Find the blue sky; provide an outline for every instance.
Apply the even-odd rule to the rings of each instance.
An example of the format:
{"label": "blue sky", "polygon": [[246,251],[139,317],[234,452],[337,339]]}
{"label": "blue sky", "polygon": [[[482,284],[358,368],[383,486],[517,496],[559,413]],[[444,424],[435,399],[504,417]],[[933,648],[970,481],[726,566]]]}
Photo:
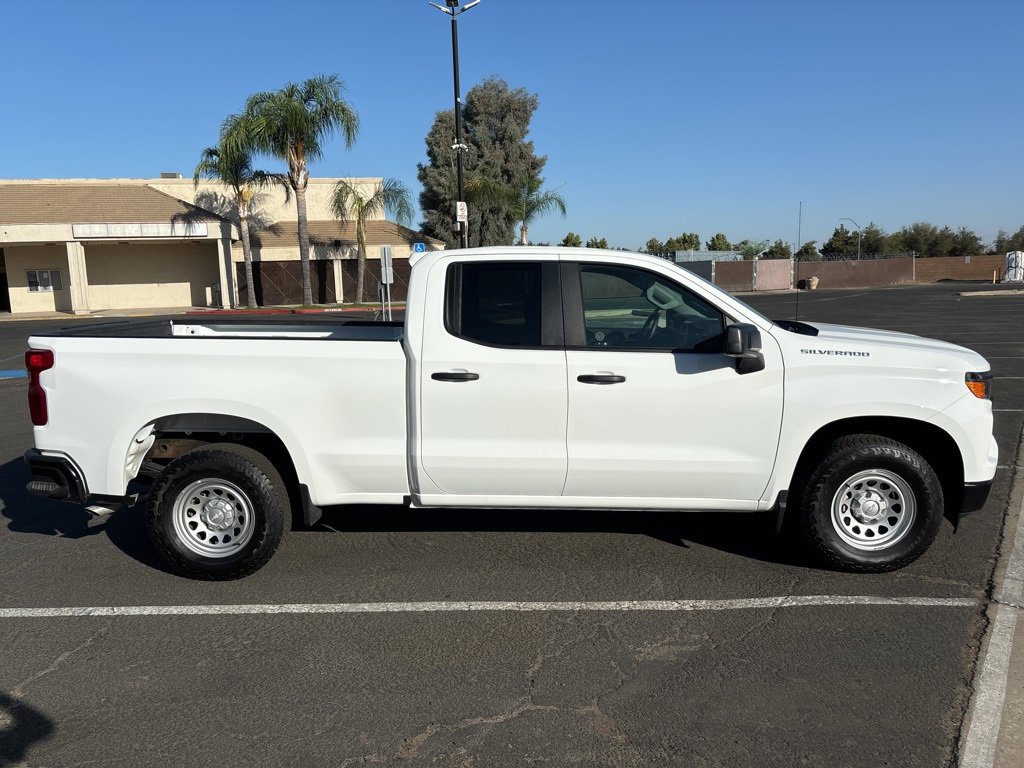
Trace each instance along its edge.
{"label": "blue sky", "polygon": [[[972,227],[986,240],[1024,225],[1024,59],[1020,42],[1024,4],[1018,0],[722,0],[715,2],[551,0],[545,4],[506,0],[483,0],[460,20],[462,92],[492,74],[540,96],[530,135],[539,153],[549,156],[544,178],[567,199],[568,217],[549,216],[531,228],[531,240],[558,242],[567,231],[606,237],[613,246],[639,248],[647,239],[696,230],[705,240],[718,230],[733,238],[797,240],[798,206],[803,201],[802,239],[826,240],[842,216],[892,230],[915,221]],[[363,124],[353,149],[334,141],[313,174],[395,176],[417,193],[416,163],[425,160],[424,138],[437,111],[452,107],[450,32],[447,19],[422,0],[334,0],[330,2],[65,2],[0,0],[4,33],[0,71],[0,176],[7,178],[149,177],[168,170],[190,175],[202,148],[214,142],[223,117],[241,108],[247,95],[319,73],[338,73]]]}

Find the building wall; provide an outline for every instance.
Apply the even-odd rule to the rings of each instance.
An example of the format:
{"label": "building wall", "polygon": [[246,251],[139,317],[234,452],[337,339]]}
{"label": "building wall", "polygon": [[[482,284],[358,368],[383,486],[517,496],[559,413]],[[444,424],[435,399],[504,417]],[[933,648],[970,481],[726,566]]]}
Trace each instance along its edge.
{"label": "building wall", "polygon": [[[408,289],[411,272],[411,265],[407,259],[400,261],[396,259],[393,263],[394,280],[391,286],[391,301],[406,301],[408,294]],[[381,263],[379,259],[368,259],[364,279],[364,291],[363,302],[372,303],[378,301],[378,292],[381,274]],[[340,263],[344,299],[349,302],[355,302],[357,297],[358,262],[354,260],[345,260]]]}
{"label": "building wall", "polygon": [[[293,246],[281,247],[253,247],[253,259],[265,261],[300,261],[299,249],[297,244]],[[311,245],[310,252],[311,259],[350,259],[355,261],[357,257],[357,248],[344,245],[338,247],[322,245]],[[391,245],[392,259],[408,259],[412,252],[412,246],[407,243],[396,243]],[[240,263],[245,261],[241,242],[233,244],[232,253],[233,261]],[[380,255],[380,246],[369,245],[367,256],[367,261],[379,261]],[[427,250],[433,250],[429,245]]]}
{"label": "building wall", "polygon": [[[220,184],[204,180],[197,188],[190,179],[157,179],[144,181],[148,186],[187,202],[199,205],[235,221],[234,204],[229,190]],[[297,215],[294,194],[287,200],[282,187],[272,187],[260,191],[254,205],[255,214],[268,223],[279,221],[294,221]],[[311,178],[306,191],[307,220],[332,220],[331,200],[337,178]],[[380,178],[352,178],[346,180],[360,187],[361,194],[369,196],[379,182]],[[373,218],[386,218],[382,214]]]}
{"label": "building wall", "polygon": [[[57,245],[4,246],[4,250],[12,314],[19,313],[70,311],[71,307],[69,269],[66,249],[63,242]],[[55,269],[60,271],[62,290],[49,292],[29,292],[28,287],[27,270]]]}
{"label": "building wall", "polygon": [[86,267],[89,283],[89,307],[93,310],[110,309],[206,306],[209,287],[219,281],[216,241],[201,241],[179,244],[171,243],[133,244],[89,243],[85,245]]}

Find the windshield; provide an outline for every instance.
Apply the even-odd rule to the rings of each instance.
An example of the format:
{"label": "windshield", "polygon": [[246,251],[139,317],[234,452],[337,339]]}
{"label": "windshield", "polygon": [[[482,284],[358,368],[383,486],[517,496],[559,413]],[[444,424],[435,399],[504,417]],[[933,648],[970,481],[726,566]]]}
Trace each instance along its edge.
{"label": "windshield", "polygon": [[775,321],[768,318],[745,302],[722,289],[703,277],[689,270],[674,262],[668,261],[667,263],[674,268],[686,274],[690,278],[695,279],[700,282],[716,295],[722,297],[735,304],[739,304],[745,312],[763,320],[768,324],[775,324]]}

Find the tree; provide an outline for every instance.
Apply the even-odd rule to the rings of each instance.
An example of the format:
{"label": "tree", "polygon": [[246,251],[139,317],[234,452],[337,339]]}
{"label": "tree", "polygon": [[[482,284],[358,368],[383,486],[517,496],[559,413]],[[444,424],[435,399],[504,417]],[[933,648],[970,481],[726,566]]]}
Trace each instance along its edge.
{"label": "tree", "polygon": [[587,242],[585,247],[589,248],[602,249],[608,249],[608,241],[604,238],[599,238],[595,236],[590,238]]}
{"label": "tree", "polygon": [[582,247],[582,240],[579,234],[569,231],[560,244],[563,247]]}
{"label": "tree", "polygon": [[682,234],[668,239],[664,246],[666,252],[700,250],[701,240],[699,234],[690,232]]}
{"label": "tree", "polygon": [[306,192],[309,178],[308,163],[321,158],[326,140],[338,131],[343,134],[347,147],[351,147],[358,131],[358,116],[349,103],[342,98],[343,84],[337,75],[321,75],[296,83],[289,83],[279,90],[254,94],[247,100],[245,112],[247,123],[245,135],[239,137],[239,142],[283,160],[288,164],[287,180],[296,198],[298,237],[303,283],[303,304],[312,304],[309,256],[309,236],[306,203]]}
{"label": "tree", "polygon": [[815,240],[810,240],[803,244],[794,254],[794,258],[798,261],[821,261],[821,255],[817,249]]}
{"label": "tree", "polygon": [[355,221],[358,251],[356,302],[361,304],[364,299],[364,290],[367,252],[366,235],[366,219],[380,217],[386,213],[391,213],[399,223],[407,226],[411,224],[413,209],[409,192],[399,180],[387,177],[377,184],[368,196],[359,186],[344,179],[338,181],[333,189],[331,205],[333,214],[341,221]]}
{"label": "tree", "polygon": [[740,252],[743,256],[744,260],[753,260],[759,257],[762,252],[768,247],[768,240],[750,241],[745,239],[734,246],[734,249]]}
{"label": "tree", "polygon": [[564,218],[566,214],[566,206],[562,197],[555,191],[541,189],[543,181],[538,177],[530,177],[522,184],[517,195],[517,214],[520,227],[520,245],[528,245],[528,229],[530,224],[537,219],[554,211],[559,211]]}
{"label": "tree", "polygon": [[706,247],[708,251],[730,251],[734,248],[723,233],[716,233],[710,240],[706,242]]}
{"label": "tree", "polygon": [[792,250],[789,244],[784,242],[778,238],[763,254],[762,258],[767,259],[789,259],[792,255]]}
{"label": "tree", "polygon": [[990,251],[997,254],[1004,254],[1010,252],[1024,250],[1024,226],[1022,226],[1012,235],[1007,234],[1004,230],[999,230],[996,238],[991,246]]}
{"label": "tree", "polygon": [[[194,186],[198,187],[203,178],[219,182],[230,189],[238,218],[244,259],[244,268],[247,290],[247,305],[251,308],[257,308],[252,262],[252,252],[250,238],[250,217],[252,204],[258,190],[270,185],[284,183],[283,175],[254,169],[252,153],[244,142],[235,140],[235,134],[240,132],[244,136],[247,129],[242,116],[232,115],[225,120],[221,129],[221,137],[217,146],[204,149],[193,175]],[[289,190],[285,186],[286,196]]]}
{"label": "tree", "polygon": [[824,243],[821,249],[821,254],[831,257],[857,256],[858,248],[858,239],[856,234],[847,229],[842,223],[834,229],[830,239]]}
{"label": "tree", "polygon": [[[546,157],[535,155],[533,143],[526,139],[531,119],[538,105],[538,98],[521,88],[512,90],[504,80],[490,78],[470,89],[466,97],[463,117],[465,152],[466,195],[469,206],[469,246],[501,245],[513,242],[516,222],[520,221],[520,208],[509,195],[485,195],[482,191],[495,186],[519,189],[524,179],[540,179]],[[445,241],[449,247],[456,247],[459,239],[452,225],[456,197],[454,139],[454,110],[438,112],[426,139],[427,163],[418,164],[418,178],[423,187],[420,197],[420,205],[425,217],[421,225],[423,231]],[[478,199],[470,201],[474,179],[481,193]]]}
{"label": "tree", "polygon": [[983,246],[981,238],[974,232],[968,228],[964,227],[960,227],[953,236],[953,240],[949,255],[963,257],[977,255],[983,253]]}
{"label": "tree", "polygon": [[665,244],[656,238],[650,238],[645,245],[646,253],[658,255],[666,252]]}
{"label": "tree", "polygon": [[901,242],[904,250],[912,251],[919,256],[928,257],[944,256],[949,255],[954,243],[955,235],[949,227],[938,228],[934,225],[927,222],[916,222],[908,227],[903,227],[899,233]]}
{"label": "tree", "polygon": [[863,255],[868,256],[886,255],[893,252],[890,247],[889,238],[882,229],[872,222],[863,228],[861,232],[861,251]]}

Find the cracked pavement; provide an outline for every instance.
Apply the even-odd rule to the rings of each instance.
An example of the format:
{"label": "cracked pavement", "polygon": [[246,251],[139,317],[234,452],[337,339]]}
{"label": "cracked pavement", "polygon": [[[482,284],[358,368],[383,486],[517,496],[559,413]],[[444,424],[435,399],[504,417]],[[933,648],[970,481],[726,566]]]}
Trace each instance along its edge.
{"label": "cracked pavement", "polygon": [[[511,766],[952,766],[977,656],[984,605],[972,607],[826,606],[709,612],[479,613],[0,619],[0,766]],[[989,506],[962,521],[958,533],[945,524],[933,548],[917,563],[895,574],[854,576],[817,570],[771,533],[771,521],[736,516],[560,512],[422,511],[363,508],[331,513],[317,530],[291,533],[270,565],[247,580],[222,584],[190,582],[165,573],[146,542],[141,517],[128,511],[96,523],[73,506],[30,499],[20,455],[31,443],[23,382],[0,382],[0,607],[462,600],[638,600],[723,599],[785,595],[862,595],[987,598],[1011,472],[1000,469]],[[998,374],[1024,377],[1024,344],[1006,330],[1024,313],[1024,298],[1001,298],[997,313],[977,299],[961,301],[949,285],[861,292],[818,292],[801,296],[801,317],[917,332],[966,344],[982,340]],[[1002,465],[1012,464],[1022,427],[1024,380],[996,380],[997,426]],[[36,323],[0,323],[0,357],[17,353]],[[773,317],[792,316],[792,296],[769,296],[750,302]]]}

